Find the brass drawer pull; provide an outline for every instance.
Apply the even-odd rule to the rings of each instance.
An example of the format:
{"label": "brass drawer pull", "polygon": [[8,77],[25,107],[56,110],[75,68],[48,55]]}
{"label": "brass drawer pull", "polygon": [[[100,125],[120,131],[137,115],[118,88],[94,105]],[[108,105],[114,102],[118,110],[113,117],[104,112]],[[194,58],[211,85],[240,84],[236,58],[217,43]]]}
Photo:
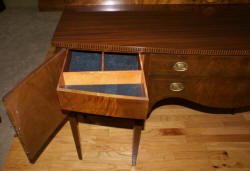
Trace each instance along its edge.
{"label": "brass drawer pull", "polygon": [[175,92],[180,91],[184,90],[184,85],[181,83],[171,83],[169,87],[170,90],[173,91],[177,91]]}
{"label": "brass drawer pull", "polygon": [[188,64],[184,62],[176,62],[173,67],[175,71],[186,71],[188,68]]}

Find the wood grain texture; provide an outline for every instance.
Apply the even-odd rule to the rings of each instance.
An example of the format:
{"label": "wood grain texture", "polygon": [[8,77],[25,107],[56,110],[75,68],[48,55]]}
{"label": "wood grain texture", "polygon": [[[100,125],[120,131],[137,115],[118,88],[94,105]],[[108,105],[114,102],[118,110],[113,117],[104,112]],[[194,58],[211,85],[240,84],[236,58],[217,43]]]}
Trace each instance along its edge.
{"label": "wood grain texture", "polygon": [[89,5],[103,5],[112,4],[116,5],[131,4],[246,4],[250,2],[249,0],[191,0],[143,0],[41,0],[37,1],[39,2],[38,6],[40,11],[56,11],[63,10],[66,5],[76,6]]}
{"label": "wood grain texture", "polygon": [[135,52],[161,53],[180,54],[195,54],[218,55],[250,55],[250,31],[250,26],[249,22],[250,16],[250,5],[245,5],[183,5],[131,6],[99,7],[66,7],[52,39],[52,44],[59,47],[65,47],[75,49],[106,51]]}
{"label": "wood grain texture", "polygon": [[[246,78],[230,78],[216,77],[212,78],[206,77],[183,77],[167,76],[163,78],[161,77],[150,77],[149,93],[150,105],[151,107],[157,102],[164,99],[173,98],[179,98],[188,100],[205,106],[219,108],[231,108],[250,107],[250,90],[249,92],[250,84],[250,80]],[[175,82],[183,84],[184,88],[185,89],[179,92],[175,92],[170,90],[170,84]]]}
{"label": "wood grain texture", "polygon": [[102,93],[98,93],[76,90],[70,90],[62,88],[57,88],[57,92],[60,104],[62,109],[65,110],[85,113],[101,115],[126,118],[142,119],[146,119],[148,110],[148,97],[138,97],[118,95],[111,95]]}
{"label": "wood grain texture", "polygon": [[73,113],[69,114],[69,120],[73,136],[76,148],[76,149],[78,156],[79,159],[82,160],[82,153],[80,139],[79,127],[79,123],[77,119],[77,115]]}
{"label": "wood grain texture", "polygon": [[[214,56],[184,55],[153,54],[150,54],[150,67],[148,70],[149,80],[148,93],[149,91],[150,106],[152,106],[159,101],[168,98],[182,98],[208,107],[227,108],[237,108],[250,106],[250,93],[249,89],[250,81],[249,83],[250,73],[250,56]],[[188,69],[185,71],[175,71],[173,67],[176,62],[184,62],[188,65]],[[179,92],[174,92],[170,90],[170,83],[182,83],[184,86],[184,90]]]}
{"label": "wood grain texture", "polygon": [[65,85],[85,85],[112,84],[142,84],[142,76],[143,72],[141,71],[133,70],[135,71],[106,71],[78,72],[63,72],[63,77]]}
{"label": "wood grain texture", "polygon": [[114,5],[133,4],[232,4],[245,3],[249,3],[250,1],[248,0],[65,0],[65,3],[68,5],[78,6],[81,5],[110,5],[110,4]]}
{"label": "wood grain texture", "polygon": [[132,150],[133,148],[132,153],[132,166],[136,166],[137,159],[139,147],[141,135],[142,128],[143,130],[144,121],[141,120],[137,121],[139,120],[135,121],[135,123],[133,133],[133,145]]}
{"label": "wood grain texture", "polygon": [[[213,115],[200,112],[179,106],[168,105],[160,107],[153,111],[151,116],[145,124],[145,128],[142,132],[137,163],[137,166],[133,169],[137,171],[150,171],[155,170],[162,171],[166,170],[209,171],[245,171],[250,170],[249,159],[250,143],[249,139],[250,135],[249,112],[232,115]],[[17,170],[26,171],[30,170],[37,171],[51,170],[52,171],[65,170],[69,171],[82,170],[94,171],[98,170],[109,171],[119,170],[126,171],[132,170],[131,163],[133,130],[120,128],[80,123],[79,127],[81,134],[81,143],[83,150],[83,160],[78,160],[69,124],[67,123],[50,144],[44,153],[35,164],[30,164],[26,158],[18,139],[15,137],[2,171],[12,171]]]}
{"label": "wood grain texture", "polygon": [[13,89],[6,95],[4,96],[3,101],[6,110],[19,138],[28,157],[31,162],[35,161],[54,134],[66,120],[66,115],[63,115],[61,111],[56,92],[57,81],[58,81],[60,72],[63,62],[63,57],[65,54],[65,50],[61,50],[61,51],[51,58],[46,61],[29,75]]}
{"label": "wood grain texture", "polygon": [[[246,78],[244,79],[250,78],[250,56],[217,56],[195,55],[180,55],[158,54],[150,54],[150,70],[149,72],[150,76],[163,76],[167,78],[170,76],[175,76],[179,78],[196,77],[200,77],[213,78],[217,77],[232,78]],[[182,72],[178,72],[172,67],[178,62],[184,62],[188,65],[188,69]]]}

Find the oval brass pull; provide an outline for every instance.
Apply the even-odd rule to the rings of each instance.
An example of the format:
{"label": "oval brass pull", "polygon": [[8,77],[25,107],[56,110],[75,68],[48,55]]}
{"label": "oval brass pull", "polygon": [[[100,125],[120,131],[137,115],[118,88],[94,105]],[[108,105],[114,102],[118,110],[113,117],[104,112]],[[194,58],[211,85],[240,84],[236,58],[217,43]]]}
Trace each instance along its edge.
{"label": "oval brass pull", "polygon": [[169,87],[170,90],[173,91],[180,91],[184,90],[184,85],[181,83],[171,83]]}
{"label": "oval brass pull", "polygon": [[176,62],[173,67],[175,71],[186,71],[188,68],[188,64],[184,62]]}

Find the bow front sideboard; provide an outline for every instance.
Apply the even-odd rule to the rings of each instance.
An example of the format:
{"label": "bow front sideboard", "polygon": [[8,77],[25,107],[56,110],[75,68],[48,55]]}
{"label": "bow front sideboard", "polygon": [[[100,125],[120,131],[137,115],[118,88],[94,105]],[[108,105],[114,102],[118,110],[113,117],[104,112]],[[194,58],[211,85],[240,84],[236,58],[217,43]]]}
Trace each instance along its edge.
{"label": "bow front sideboard", "polygon": [[135,120],[134,131],[132,165],[135,165],[143,122],[149,117],[152,110],[162,101],[168,99],[183,100],[213,109],[248,109],[250,105],[250,5],[144,5],[84,6],[66,6],[52,39],[52,45],[58,48],[54,56],[47,60],[20,83],[3,98],[4,104],[30,162],[34,162],[55,134],[69,118],[79,158],[82,158],[77,126],[78,122],[76,115],[82,114],[129,119]]}

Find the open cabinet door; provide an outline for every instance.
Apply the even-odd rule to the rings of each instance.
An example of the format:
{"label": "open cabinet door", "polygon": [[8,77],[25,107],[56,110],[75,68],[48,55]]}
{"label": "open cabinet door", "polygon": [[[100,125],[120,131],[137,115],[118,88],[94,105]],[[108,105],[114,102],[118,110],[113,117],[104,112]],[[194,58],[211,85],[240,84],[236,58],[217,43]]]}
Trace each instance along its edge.
{"label": "open cabinet door", "polygon": [[13,125],[30,162],[35,162],[38,157],[54,136],[60,129],[66,121],[67,116],[61,111],[57,96],[56,89],[57,84],[65,55],[67,50],[62,49],[54,56],[47,60],[29,75],[3,98],[4,105],[6,109],[10,119]]}

